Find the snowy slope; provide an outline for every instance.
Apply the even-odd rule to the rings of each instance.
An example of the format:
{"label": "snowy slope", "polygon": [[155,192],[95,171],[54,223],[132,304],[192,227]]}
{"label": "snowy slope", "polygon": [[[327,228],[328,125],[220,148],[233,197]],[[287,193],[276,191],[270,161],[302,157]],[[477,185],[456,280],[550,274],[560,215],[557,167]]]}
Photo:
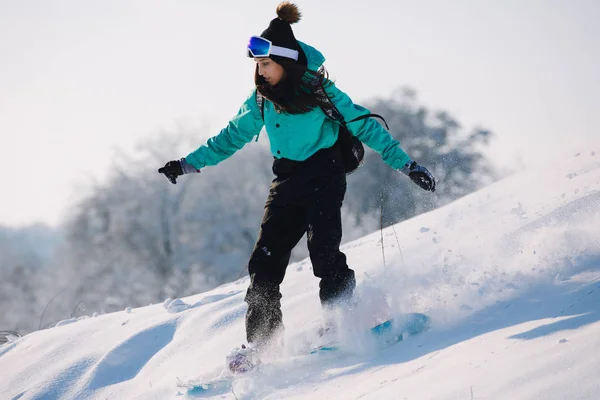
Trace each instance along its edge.
{"label": "snowy slope", "polygon": [[[215,397],[226,399],[528,399],[599,399],[600,391],[600,155],[588,150],[550,165],[528,169],[447,206],[389,228],[383,231],[384,264],[379,231],[347,245],[344,249],[359,279],[358,293],[362,309],[356,318],[358,322],[386,310],[385,303],[396,313],[422,311],[433,317],[433,329],[382,351],[374,351],[366,339],[355,336],[344,339],[355,345],[352,354],[293,358],[321,320],[317,283],[308,260],[291,265],[282,290],[288,356],[275,362],[260,375],[236,382],[234,392]],[[0,347],[0,399],[183,399],[176,382],[217,375],[223,366],[226,353],[243,342],[244,293],[248,282],[246,278],[182,300],[167,307],[169,302],[100,316],[62,322],[58,327],[34,333]]]}

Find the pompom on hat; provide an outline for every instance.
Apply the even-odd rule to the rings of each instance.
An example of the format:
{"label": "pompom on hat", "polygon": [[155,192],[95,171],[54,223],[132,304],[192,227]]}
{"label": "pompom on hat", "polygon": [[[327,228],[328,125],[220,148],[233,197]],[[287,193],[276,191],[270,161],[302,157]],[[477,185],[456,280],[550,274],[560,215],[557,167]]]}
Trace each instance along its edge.
{"label": "pompom on hat", "polygon": [[[272,19],[267,29],[262,32],[260,36],[271,41],[273,45],[292,50],[299,51],[297,62],[306,65],[306,57],[295,37],[291,25],[297,22],[301,19],[301,13],[296,5],[288,1],[284,1],[278,5],[276,10],[277,18]],[[273,54],[268,57],[278,63],[284,59],[293,60],[295,59]]]}

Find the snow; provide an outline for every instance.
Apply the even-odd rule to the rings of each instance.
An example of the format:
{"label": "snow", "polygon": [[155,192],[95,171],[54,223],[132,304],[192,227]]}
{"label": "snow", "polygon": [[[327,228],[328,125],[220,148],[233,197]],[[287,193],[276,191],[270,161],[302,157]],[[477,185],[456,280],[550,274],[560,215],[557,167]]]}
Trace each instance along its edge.
{"label": "snow", "polygon": [[[590,150],[570,157],[561,156],[554,164],[527,169],[437,210],[383,230],[384,255],[379,231],[344,246],[350,265],[357,271],[359,310],[354,320],[359,325],[394,314],[422,311],[432,317],[431,330],[378,352],[361,337],[347,335],[355,349],[347,354],[303,357],[296,356],[322,320],[318,298],[318,284],[307,259],[290,266],[282,290],[287,355],[270,363],[261,374],[236,381],[233,392],[225,392],[213,398],[235,399],[600,399],[600,155]],[[109,314],[63,321],[53,328],[13,339],[0,347],[0,399],[182,399],[181,389],[176,386],[178,379],[184,381],[218,376],[230,350],[244,342],[244,294],[249,281],[245,278],[197,295]]]}

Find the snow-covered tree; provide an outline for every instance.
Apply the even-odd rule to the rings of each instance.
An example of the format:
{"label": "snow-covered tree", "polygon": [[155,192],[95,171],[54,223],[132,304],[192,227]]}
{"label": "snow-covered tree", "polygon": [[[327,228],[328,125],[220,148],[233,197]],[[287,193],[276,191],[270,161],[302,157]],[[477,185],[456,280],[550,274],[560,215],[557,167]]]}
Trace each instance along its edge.
{"label": "snow-covered tree", "polygon": [[[272,175],[271,168],[272,159],[266,134],[217,166],[203,169],[200,174],[182,176],[174,186],[156,171],[167,161],[184,156],[209,137],[208,129],[192,130],[180,127],[174,131],[151,136],[132,153],[116,152],[108,179],[102,182],[92,181],[77,188],[79,199],[63,223],[64,241],[50,263],[39,274],[39,262],[24,256],[14,257],[14,247],[0,245],[0,269],[4,277],[0,283],[0,311],[8,315],[2,320],[11,322],[0,329],[24,328],[32,330],[40,317],[43,328],[63,319],[98,312],[105,312],[162,301],[167,297],[178,297],[204,291],[243,275],[258,232]],[[471,133],[465,133],[456,120],[446,112],[433,112],[417,104],[415,93],[406,89],[389,98],[375,99],[366,105],[373,111],[385,117],[393,135],[410,156],[431,170],[437,178],[437,190],[433,195],[416,188],[408,179],[384,164],[379,155],[367,149],[364,165],[348,178],[348,190],[343,207],[344,241],[353,240],[379,228],[382,210],[384,226],[414,216],[460,197],[494,179],[493,171],[482,151],[491,136],[488,130],[476,129]],[[304,239],[294,251],[292,259],[297,260],[308,255]]]}
{"label": "snow-covered tree", "polygon": [[437,186],[434,194],[415,189],[414,185],[405,177],[385,164],[379,155],[367,148],[364,163],[349,179],[348,192],[345,202],[349,213],[361,224],[371,224],[371,230],[375,229],[381,222],[372,217],[383,212],[383,222],[385,226],[395,223],[433,209],[465,195],[493,181],[496,177],[492,166],[483,151],[492,137],[491,131],[476,128],[470,133],[464,131],[458,121],[444,111],[432,111],[418,104],[415,92],[410,89],[400,89],[389,98],[376,98],[367,103],[368,108],[374,113],[380,114],[386,119],[393,137],[399,140],[401,147],[415,160],[430,170],[436,178]]}
{"label": "snow-covered tree", "polygon": [[60,239],[59,233],[46,225],[38,224],[21,228],[14,228],[0,227],[0,329],[16,331],[20,333],[25,333],[36,329],[39,316],[39,297],[43,290],[43,276],[48,272],[48,264]]}
{"label": "snow-covered tree", "polygon": [[72,290],[72,302],[84,301],[89,309],[109,311],[129,305],[139,305],[205,290],[243,274],[258,231],[265,198],[271,178],[269,154],[264,145],[254,143],[235,156],[235,160],[227,160],[215,168],[203,170],[200,174],[181,177],[176,185],[172,185],[156,170],[167,160],[182,156],[201,143],[199,135],[183,130],[177,133],[164,133],[141,144],[135,155],[118,154],[113,173],[105,183],[93,185],[79,203],[66,225],[67,246],[63,249],[65,262],[59,267],[64,275],[75,277],[76,290]]}

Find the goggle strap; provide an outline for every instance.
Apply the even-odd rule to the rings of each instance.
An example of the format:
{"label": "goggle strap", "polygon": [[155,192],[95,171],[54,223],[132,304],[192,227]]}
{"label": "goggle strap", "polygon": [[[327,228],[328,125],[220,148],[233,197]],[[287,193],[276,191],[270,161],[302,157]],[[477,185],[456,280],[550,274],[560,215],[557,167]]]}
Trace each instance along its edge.
{"label": "goggle strap", "polygon": [[284,57],[293,59],[293,60],[297,61],[298,59],[299,53],[297,50],[293,50],[288,48],[272,45],[271,44],[270,54]]}

